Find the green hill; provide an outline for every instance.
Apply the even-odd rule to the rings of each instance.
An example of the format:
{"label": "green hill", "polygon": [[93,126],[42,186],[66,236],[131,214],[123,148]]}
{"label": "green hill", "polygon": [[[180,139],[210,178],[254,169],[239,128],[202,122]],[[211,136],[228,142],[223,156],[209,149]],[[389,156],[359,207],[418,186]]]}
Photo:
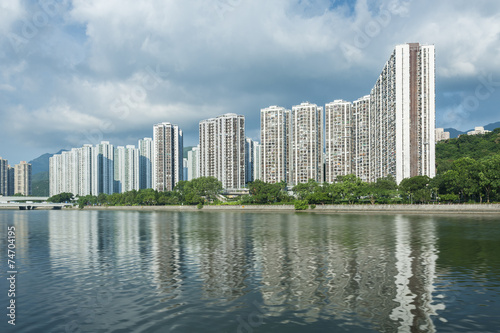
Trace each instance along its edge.
{"label": "green hill", "polygon": [[436,145],[436,161],[438,173],[448,170],[454,160],[464,157],[469,157],[477,160],[492,155],[500,154],[500,128],[496,128],[493,132],[482,135],[462,135],[458,138],[451,139],[439,142]]}

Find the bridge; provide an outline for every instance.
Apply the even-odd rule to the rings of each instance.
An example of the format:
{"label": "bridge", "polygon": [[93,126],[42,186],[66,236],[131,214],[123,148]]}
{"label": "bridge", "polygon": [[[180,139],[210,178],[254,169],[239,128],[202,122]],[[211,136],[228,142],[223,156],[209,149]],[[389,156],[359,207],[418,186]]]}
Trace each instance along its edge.
{"label": "bridge", "polygon": [[30,201],[35,202],[35,201],[39,202],[43,202],[47,201],[49,197],[45,197],[25,196],[0,196],[0,203],[20,202]]}
{"label": "bridge", "polygon": [[20,210],[32,210],[37,208],[44,209],[61,209],[66,206],[72,206],[71,204],[65,203],[46,203],[48,197],[33,197],[11,196],[0,196],[0,209],[13,209],[17,208]]}
{"label": "bridge", "polygon": [[71,208],[72,204],[62,203],[35,203],[31,202],[29,203],[0,203],[0,210],[5,209],[13,209],[17,208],[20,210],[33,210],[38,208],[43,209],[48,209],[59,210],[67,206]]}

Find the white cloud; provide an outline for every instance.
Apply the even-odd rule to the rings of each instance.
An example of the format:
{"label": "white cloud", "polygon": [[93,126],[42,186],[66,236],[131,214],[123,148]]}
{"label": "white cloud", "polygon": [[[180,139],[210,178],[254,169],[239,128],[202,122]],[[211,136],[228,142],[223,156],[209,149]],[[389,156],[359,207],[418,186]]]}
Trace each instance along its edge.
{"label": "white cloud", "polygon": [[[71,7],[60,6],[67,11],[52,17],[18,54],[6,46],[0,52],[0,118],[0,133],[27,133],[27,141],[38,143],[64,141],[65,146],[81,140],[78,132],[113,123],[101,130],[104,138],[128,139],[130,135],[149,136],[153,124],[162,121],[174,122],[193,130],[186,134],[186,141],[196,141],[198,121],[229,111],[247,115],[247,133],[258,133],[259,109],[275,103],[290,107],[305,100],[321,104],[337,98],[355,99],[368,93],[395,45],[407,42],[436,44],[438,120],[444,123],[466,126],[465,117],[476,118],[479,126],[488,119],[498,117],[494,111],[468,113],[459,108],[465,97],[473,95],[480,73],[492,74],[495,81],[500,79],[500,1],[476,1],[387,0],[378,2],[358,0],[354,6],[340,5],[334,1],[194,0],[187,2],[168,0],[133,1],[129,0],[74,0]],[[19,1],[4,1],[0,13],[0,33],[19,32],[20,18],[32,16],[40,7],[23,7]],[[499,91],[494,91],[489,99],[481,100],[480,111],[500,102]],[[5,142],[5,136],[0,135],[0,142]],[[10,45],[4,37],[3,46]]]}

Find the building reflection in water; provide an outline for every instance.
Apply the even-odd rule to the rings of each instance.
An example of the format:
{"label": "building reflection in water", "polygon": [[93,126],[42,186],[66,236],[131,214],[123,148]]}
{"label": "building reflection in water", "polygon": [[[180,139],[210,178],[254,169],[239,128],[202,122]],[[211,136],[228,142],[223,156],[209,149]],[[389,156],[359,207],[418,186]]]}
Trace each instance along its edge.
{"label": "building reflection in water", "polygon": [[[245,299],[250,291],[258,296],[262,313],[277,320],[288,320],[293,316],[303,322],[337,319],[349,324],[353,317],[378,331],[403,332],[435,332],[432,317],[445,306],[437,303],[433,296],[438,254],[436,225],[433,218],[402,216],[315,215],[311,214],[251,214],[227,212],[215,213],[190,213],[172,212],[164,213],[114,212],[108,216],[103,212],[50,212],[49,227],[50,256],[53,268],[70,270],[76,274],[94,268],[101,271],[115,267],[121,273],[131,272],[131,280],[141,272],[148,277],[141,280],[154,286],[160,302],[167,302],[183,295],[185,282],[196,287],[201,298],[222,303]],[[21,233],[23,222],[17,221]]]}
{"label": "building reflection in water", "polygon": [[13,217],[13,224],[15,227],[15,234],[16,246],[15,250],[17,259],[29,260],[30,256],[29,236],[28,217],[29,215],[24,212],[16,212]]}
{"label": "building reflection in water", "polygon": [[180,288],[183,281],[182,272],[183,249],[181,237],[182,233],[181,228],[180,213],[175,212],[167,215],[159,214],[154,214],[149,225],[151,236],[151,253],[152,257],[151,264],[152,279],[163,301],[177,297],[181,290]]}
{"label": "building reflection in water", "polygon": [[246,253],[246,240],[248,236],[242,220],[242,214],[234,213],[221,213],[217,215],[217,221],[213,220],[205,220],[206,215],[197,214],[192,216],[191,222],[188,224],[186,232],[189,238],[190,258],[199,257],[195,262],[198,267],[197,273],[202,282],[203,297],[219,299],[232,300],[244,294],[245,282],[248,272],[248,259]]}
{"label": "building reflection in water", "polygon": [[98,227],[98,212],[93,211],[84,213],[77,211],[67,211],[63,213],[56,211],[49,211],[49,239],[51,263],[53,270],[61,269],[68,270],[78,275],[98,265],[98,240],[99,236]]}

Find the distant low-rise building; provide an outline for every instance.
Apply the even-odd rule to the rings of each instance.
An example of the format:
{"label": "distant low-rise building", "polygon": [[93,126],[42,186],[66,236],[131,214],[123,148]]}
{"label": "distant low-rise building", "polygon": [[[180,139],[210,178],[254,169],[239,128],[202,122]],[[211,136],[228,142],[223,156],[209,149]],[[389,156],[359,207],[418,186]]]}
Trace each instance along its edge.
{"label": "distant low-rise building", "polygon": [[443,128],[436,128],[435,131],[435,141],[437,142],[450,139],[450,132],[445,132]]}
{"label": "distant low-rise building", "polygon": [[485,128],[483,127],[474,127],[476,128],[472,131],[467,132],[467,135],[476,135],[485,134],[491,132],[491,131],[483,129]]}

